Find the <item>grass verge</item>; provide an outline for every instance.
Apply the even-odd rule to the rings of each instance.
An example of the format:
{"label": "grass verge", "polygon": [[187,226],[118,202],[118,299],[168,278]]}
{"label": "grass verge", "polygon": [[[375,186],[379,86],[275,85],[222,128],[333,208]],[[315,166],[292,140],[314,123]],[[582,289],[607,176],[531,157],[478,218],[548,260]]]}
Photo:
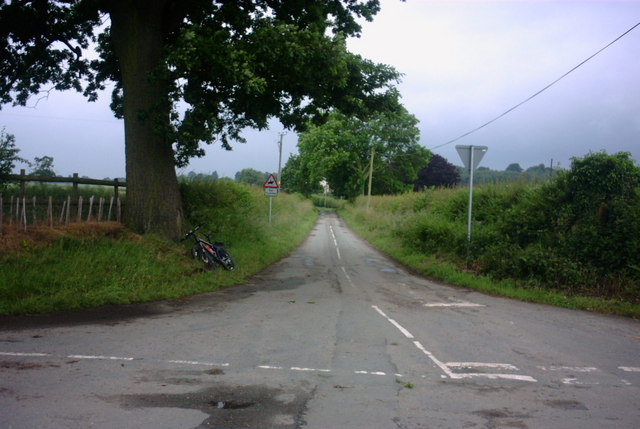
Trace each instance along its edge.
{"label": "grass verge", "polygon": [[469,270],[464,270],[464,262],[448,260],[435,254],[428,254],[405,247],[397,236],[393,234],[393,224],[397,223],[399,219],[380,213],[368,213],[365,208],[348,205],[338,211],[350,228],[372,245],[398,262],[424,276],[453,285],[477,290],[488,294],[531,302],[546,304],[571,309],[585,310],[631,317],[640,317],[640,305],[616,299],[609,299],[589,296],[571,295],[545,288],[521,286],[514,280],[495,280],[488,276],[479,275]]}
{"label": "grass verge", "polygon": [[[244,210],[244,218],[238,219],[237,207],[230,205],[225,210],[242,228],[225,229],[222,240],[236,261],[237,270],[229,272],[219,267],[214,273],[204,271],[201,265],[190,257],[191,243],[171,243],[152,235],[139,236],[114,223],[88,223],[73,225],[69,228],[52,230],[45,227],[26,233],[5,233],[0,239],[0,314],[27,314],[95,307],[107,304],[118,304],[175,298],[205,292],[240,283],[290,252],[304,239],[315,222],[317,214],[310,203],[294,195],[280,194],[274,202],[272,224],[268,224],[267,199],[260,191],[248,189],[246,193],[246,203],[252,206],[250,210]],[[217,233],[212,238],[220,238]]]}

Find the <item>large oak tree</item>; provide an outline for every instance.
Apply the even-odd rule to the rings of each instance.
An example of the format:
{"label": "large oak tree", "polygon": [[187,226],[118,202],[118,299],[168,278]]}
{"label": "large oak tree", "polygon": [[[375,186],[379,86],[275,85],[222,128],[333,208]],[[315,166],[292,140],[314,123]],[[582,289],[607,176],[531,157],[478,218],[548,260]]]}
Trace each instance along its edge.
{"label": "large oak tree", "polygon": [[[233,140],[242,141],[240,134],[245,127],[266,128],[269,118],[276,117],[288,128],[301,129],[310,121],[321,122],[333,106],[348,115],[361,116],[373,111],[398,109],[397,92],[393,86],[400,75],[390,67],[373,63],[346,51],[345,38],[360,35],[359,18],[371,20],[379,9],[379,0],[135,0],[12,0],[3,2],[0,8],[0,102],[25,104],[31,95],[44,90],[78,90],[94,101],[107,82],[115,82],[111,105],[117,117],[124,117],[127,184],[126,223],[138,232],[154,231],[176,239],[181,228],[182,208],[174,165],[185,165],[191,157],[203,155],[202,143],[218,142],[227,149]],[[85,55],[97,46],[99,57]]]}

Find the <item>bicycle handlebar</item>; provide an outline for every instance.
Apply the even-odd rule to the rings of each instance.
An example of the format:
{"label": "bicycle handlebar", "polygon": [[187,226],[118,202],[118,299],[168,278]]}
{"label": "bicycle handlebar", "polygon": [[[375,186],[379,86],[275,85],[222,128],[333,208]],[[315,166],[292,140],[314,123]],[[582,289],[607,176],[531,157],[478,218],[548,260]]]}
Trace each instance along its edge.
{"label": "bicycle handlebar", "polygon": [[199,225],[194,228],[194,229],[187,232],[184,237],[181,241],[183,241],[189,238],[190,236],[195,235],[195,232],[199,230],[201,226],[202,225]]}

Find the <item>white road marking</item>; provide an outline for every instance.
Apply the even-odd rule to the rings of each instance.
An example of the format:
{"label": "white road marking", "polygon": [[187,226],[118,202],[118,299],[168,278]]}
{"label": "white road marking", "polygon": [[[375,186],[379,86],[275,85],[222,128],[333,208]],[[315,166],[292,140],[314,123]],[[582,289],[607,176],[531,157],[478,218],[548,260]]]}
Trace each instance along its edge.
{"label": "white road marking", "polygon": [[328,373],[332,371],[329,369],[325,369],[307,368],[295,367],[291,367],[290,370],[294,371],[313,372],[321,372]]}
{"label": "white road marking", "polygon": [[335,234],[331,225],[329,227],[333,240],[336,250],[338,259],[341,259],[341,257],[337,241]]}
{"label": "white road marking", "polygon": [[598,368],[592,367],[584,367],[562,366],[551,366],[547,367],[543,366],[536,367],[544,371],[563,371],[580,372],[584,372],[586,373],[591,372],[598,371]]}
{"label": "white road marking", "polygon": [[519,369],[515,366],[510,364],[498,363],[492,363],[470,362],[449,362],[444,364],[450,368],[486,368],[499,369],[519,371]]}
{"label": "white road marking", "polygon": [[461,307],[486,307],[485,305],[468,302],[457,302],[455,303],[429,303],[423,304],[424,307],[435,308],[442,307],[440,308]]}
{"label": "white road marking", "polygon": [[595,383],[590,383],[578,381],[578,379],[576,378],[563,378],[562,381],[563,384],[570,385],[586,386],[589,385],[598,385],[601,383],[593,382]]}
{"label": "white road marking", "polygon": [[215,366],[227,367],[231,365],[228,363],[219,363],[203,362],[199,361],[179,360],[163,360],[165,361],[160,361],[162,362],[178,364],[193,365],[214,366]]}
{"label": "white road marking", "polygon": [[496,374],[474,373],[469,373],[465,374],[455,373],[452,378],[457,379],[468,378],[472,378],[476,377],[479,378],[498,379],[502,379],[519,381],[534,382],[538,382],[535,378],[526,375],[508,374]]}
{"label": "white road marking", "polygon": [[351,287],[356,288],[356,287],[351,278],[347,272],[345,267],[343,266],[339,267],[341,268],[347,280]]}
{"label": "white road marking", "polygon": [[117,360],[132,361],[135,359],[132,357],[118,357],[114,356],[92,355],[69,355],[65,356],[68,358],[79,359],[85,359],[106,360]]}
{"label": "white road marking", "polygon": [[284,368],[279,366],[260,365],[259,365],[258,368],[263,369],[277,370],[281,370]]}
{"label": "white road marking", "polygon": [[403,335],[409,339],[413,339],[414,337],[411,333],[399,324],[399,323],[392,319],[383,312],[378,306],[374,305],[371,307],[374,309],[381,315],[385,318],[393,325],[398,329],[400,330]]}
{"label": "white road marking", "polygon": [[426,350],[422,344],[418,341],[414,341],[414,345],[426,355],[435,364],[448,376],[451,378],[455,378],[455,374],[442,362],[437,359],[430,351]]}
{"label": "white road marking", "polygon": [[354,371],[354,374],[363,375],[370,375],[385,376],[387,375],[386,372],[378,371]]}
{"label": "white road marking", "polygon": [[640,372],[640,367],[631,367],[621,366],[617,368],[623,370],[621,371],[630,372]]}
{"label": "white road marking", "polygon": [[5,356],[10,356],[21,357],[19,356],[26,357],[41,357],[50,356],[50,354],[46,353],[32,353],[12,352],[0,352],[0,355]]}
{"label": "white road marking", "polygon": [[[504,379],[533,382],[537,382],[537,380],[531,376],[512,374],[496,374],[474,373],[454,373],[449,366],[438,359],[418,341],[413,341],[414,345],[420,350],[437,366],[449,377],[453,379],[458,379],[478,377],[493,379]],[[406,329],[397,322],[388,316],[378,307],[374,305],[372,307],[405,335],[408,339],[414,339],[414,336]],[[510,364],[481,364],[485,367],[502,368]],[[472,363],[468,362],[465,364],[478,365],[479,367],[479,363]],[[451,362],[453,367],[461,363]],[[513,369],[517,370],[518,369],[511,365],[509,369]]]}

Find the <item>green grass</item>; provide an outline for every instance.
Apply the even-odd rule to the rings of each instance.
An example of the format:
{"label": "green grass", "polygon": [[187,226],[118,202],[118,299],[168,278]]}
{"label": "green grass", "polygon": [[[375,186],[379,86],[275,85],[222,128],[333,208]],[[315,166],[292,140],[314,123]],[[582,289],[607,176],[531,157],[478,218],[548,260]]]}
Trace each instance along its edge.
{"label": "green grass", "polygon": [[[38,245],[24,239],[19,249],[0,255],[0,314],[16,314],[37,313],[95,307],[108,304],[118,304],[176,298],[214,290],[246,281],[248,277],[288,254],[305,238],[315,221],[317,214],[310,202],[293,195],[280,194],[273,202],[272,225],[268,224],[268,199],[259,190],[241,189],[236,184],[230,184],[234,191],[246,192],[244,201],[251,209],[230,203],[216,214],[236,220],[229,229],[219,223],[221,218],[211,219],[209,224],[215,225],[213,238],[222,240],[236,262],[236,271],[226,271],[220,267],[213,273],[204,271],[201,264],[190,257],[190,243],[169,243],[161,238],[150,235],[141,236],[121,231],[114,238],[92,234],[64,236],[47,240],[48,245]],[[232,191],[225,201],[235,198]]]}
{"label": "green grass", "polygon": [[[623,300],[564,293],[553,289],[532,286],[524,282],[513,279],[495,279],[486,275],[479,275],[474,269],[467,269],[467,262],[448,254],[419,250],[414,246],[408,246],[398,231],[410,227],[406,222],[412,215],[413,207],[422,205],[421,199],[425,198],[424,194],[411,194],[404,196],[392,196],[374,197],[371,209],[367,210],[362,201],[344,207],[338,211],[349,227],[375,247],[395,260],[422,275],[448,284],[469,288],[493,295],[573,309],[586,310],[633,317],[640,317],[640,305]],[[443,193],[431,200],[431,204],[439,204],[441,198],[452,196],[452,191],[443,189]]]}

